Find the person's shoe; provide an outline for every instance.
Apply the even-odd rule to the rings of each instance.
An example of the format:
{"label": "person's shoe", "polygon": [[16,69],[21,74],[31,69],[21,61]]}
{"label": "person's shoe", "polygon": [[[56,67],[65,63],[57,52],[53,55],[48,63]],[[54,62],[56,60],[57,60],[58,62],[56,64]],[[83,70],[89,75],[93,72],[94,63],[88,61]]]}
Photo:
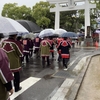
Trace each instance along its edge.
{"label": "person's shoe", "polygon": [[65,71],[69,69],[68,68],[64,68]]}
{"label": "person's shoe", "polygon": [[23,88],[21,87],[20,86],[18,90],[15,90],[15,92],[17,92],[21,90]]}

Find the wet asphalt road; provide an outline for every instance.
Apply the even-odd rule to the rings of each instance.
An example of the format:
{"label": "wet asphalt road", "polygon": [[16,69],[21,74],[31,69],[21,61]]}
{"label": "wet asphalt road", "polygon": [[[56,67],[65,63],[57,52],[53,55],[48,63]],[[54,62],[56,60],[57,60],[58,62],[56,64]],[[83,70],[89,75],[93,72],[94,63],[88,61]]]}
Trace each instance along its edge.
{"label": "wet asphalt road", "polygon": [[76,76],[72,71],[75,66],[81,59],[82,58],[85,56],[90,55],[95,51],[95,48],[84,48],[86,49],[78,48],[73,48],[75,49],[71,49],[70,53],[71,57],[69,62],[69,66],[67,67],[69,67],[67,71],[63,70],[64,69],[61,62],[57,62],[56,58],[57,58],[55,54],[55,56],[52,60],[50,56],[50,60],[51,64],[49,67],[43,68],[42,69],[41,63],[41,59],[40,57],[38,58],[35,57],[35,55],[34,53],[31,59],[30,57],[30,62],[28,64],[24,63],[22,67],[22,69],[20,73],[21,78],[21,82],[22,82],[28,78],[31,77],[41,78],[41,80],[40,80],[36,83],[30,87],[25,91],[15,98],[14,100],[50,100],[50,99],[56,91],[59,88],[66,78],[75,78]]}
{"label": "wet asphalt road", "polygon": [[[24,63],[22,65],[22,69],[20,73],[21,77],[21,81],[22,81],[31,76],[35,77],[35,76],[44,70],[48,68],[52,69],[52,71],[53,69],[55,73],[56,72],[63,69],[62,62],[59,62],[55,59],[57,59],[57,57],[56,53],[53,59],[52,58],[50,55],[50,61],[51,65],[46,67],[47,68],[42,68],[41,59],[41,57],[36,58],[36,56],[33,52],[33,55],[30,59],[29,63],[25,63],[25,60]],[[70,53],[71,55],[71,57],[70,62],[75,59],[75,57],[79,56],[78,53],[81,52],[80,48],[74,48],[76,49],[71,49]]]}

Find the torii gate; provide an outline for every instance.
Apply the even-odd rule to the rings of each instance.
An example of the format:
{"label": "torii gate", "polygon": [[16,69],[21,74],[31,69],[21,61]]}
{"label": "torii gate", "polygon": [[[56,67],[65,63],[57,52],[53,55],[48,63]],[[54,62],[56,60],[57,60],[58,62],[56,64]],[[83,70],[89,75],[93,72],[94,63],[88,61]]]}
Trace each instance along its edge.
{"label": "torii gate", "polygon": [[[88,0],[47,0],[49,3],[54,4],[55,4],[55,7],[50,9],[50,12],[55,12],[55,29],[58,29],[59,28],[60,18],[60,13],[61,11],[65,11],[78,10],[85,9],[85,36],[87,36],[87,26],[90,26],[90,9],[92,8],[96,8],[96,4],[90,4]],[[75,7],[75,2],[85,2],[85,4],[81,5],[76,5]],[[62,7],[59,5],[63,3],[64,5],[64,3],[67,4],[69,5],[66,7]]]}

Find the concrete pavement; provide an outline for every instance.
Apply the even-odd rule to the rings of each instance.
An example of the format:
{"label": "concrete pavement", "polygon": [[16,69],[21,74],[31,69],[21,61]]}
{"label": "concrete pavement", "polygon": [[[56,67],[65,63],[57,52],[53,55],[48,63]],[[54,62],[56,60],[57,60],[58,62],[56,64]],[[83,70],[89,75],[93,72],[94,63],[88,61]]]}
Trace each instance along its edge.
{"label": "concrete pavement", "polygon": [[51,59],[52,64],[51,65],[52,68],[48,68],[42,69],[41,66],[41,59],[38,59],[38,61],[33,58],[29,65],[24,66],[23,71],[21,73],[22,79],[21,77],[22,83],[21,81],[22,86],[22,90],[20,92],[16,93],[15,93],[11,96],[11,100],[67,100],[67,97],[70,96],[72,90],[71,90],[74,85],[80,74],[82,69],[84,69],[85,64],[84,64],[87,60],[87,58],[94,54],[97,54],[99,50],[97,50],[94,48],[76,48],[71,50],[71,58],[69,63],[68,70],[64,70],[61,66],[63,65],[61,63],[57,63],[57,62],[54,58],[53,62]]}

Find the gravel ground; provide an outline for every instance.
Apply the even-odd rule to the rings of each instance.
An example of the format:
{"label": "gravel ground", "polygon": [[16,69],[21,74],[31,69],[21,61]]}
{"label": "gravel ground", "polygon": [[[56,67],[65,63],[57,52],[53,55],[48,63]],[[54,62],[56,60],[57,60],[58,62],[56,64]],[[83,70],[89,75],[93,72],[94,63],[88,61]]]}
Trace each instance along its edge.
{"label": "gravel ground", "polygon": [[100,100],[100,56],[97,56],[93,57],[91,61],[88,69],[84,79],[81,87],[77,98],[76,100]]}

